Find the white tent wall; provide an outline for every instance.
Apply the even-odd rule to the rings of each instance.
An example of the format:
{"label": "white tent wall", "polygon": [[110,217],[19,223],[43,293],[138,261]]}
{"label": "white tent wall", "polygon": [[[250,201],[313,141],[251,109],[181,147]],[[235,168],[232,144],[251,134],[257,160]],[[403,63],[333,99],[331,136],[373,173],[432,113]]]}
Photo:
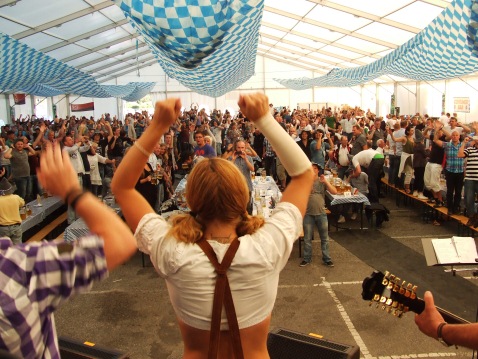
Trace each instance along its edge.
{"label": "white tent wall", "polygon": [[365,85],[361,87],[362,98],[360,107],[365,110],[367,111],[369,108],[372,113],[380,114],[379,107],[377,104],[377,85],[375,84],[371,84],[369,85]]}
{"label": "white tent wall", "polygon": [[394,84],[392,83],[386,83],[384,84],[380,84],[378,87],[378,111],[377,115],[384,117],[391,112],[391,97],[394,93]]}
{"label": "white tent wall", "polygon": [[344,105],[348,105],[352,107],[359,106],[361,105],[361,91],[360,87],[356,86],[351,88],[328,88],[330,87],[315,88],[314,98],[315,102],[327,104],[328,107],[343,107]]}
{"label": "white tent wall", "polygon": [[422,114],[427,114],[432,117],[439,117],[442,111],[442,96],[445,92],[445,81],[437,81],[433,82],[420,82],[419,88],[420,94],[420,102],[418,111]]}
{"label": "white tent wall", "polygon": [[9,95],[0,94],[0,123],[5,123],[3,124],[10,123],[10,118],[9,120],[8,115],[7,104]]}
{"label": "white tent wall", "polygon": [[397,83],[395,105],[395,107],[400,107],[400,115],[412,115],[418,112],[417,105],[417,86],[416,82],[411,82],[409,83]]}
{"label": "white tent wall", "polygon": [[[299,103],[315,103],[326,104],[331,107],[344,105],[359,106],[365,110],[369,109],[380,116],[386,116],[391,111],[391,95],[395,93],[395,106],[400,107],[400,114],[426,113],[433,117],[440,116],[442,109],[442,94],[446,93],[445,110],[450,113],[454,112],[454,101],[455,97],[468,98],[470,102],[470,113],[458,112],[459,119],[468,123],[478,118],[478,104],[475,100],[478,96],[478,78],[476,74],[458,79],[429,82],[402,82],[395,84],[391,82],[358,86],[350,88],[317,88],[300,91],[290,90],[277,83],[273,78],[298,77],[312,77],[320,74],[259,55],[256,60],[255,74],[237,89],[217,98],[209,97],[192,92],[177,81],[167,76],[157,63],[139,70],[126,74],[114,79],[109,79],[101,84],[116,84],[121,85],[137,81],[146,81],[157,82],[151,94],[153,103],[158,100],[174,97],[180,98],[184,107],[188,108],[193,104],[209,110],[216,108],[233,112],[238,110],[237,101],[240,93],[264,92],[275,106],[288,106],[295,109]],[[79,116],[93,116],[98,117],[105,113],[122,117],[123,101],[115,98],[95,99],[69,95],[69,102],[77,103],[95,102],[95,111],[71,113],[68,109],[65,94],[47,100],[47,116],[52,116],[52,105],[56,103],[58,116],[64,118],[69,113]],[[12,95],[0,95],[0,119],[10,123],[8,106],[13,106],[15,117],[32,113],[32,96],[27,96],[25,105],[14,105]]]}
{"label": "white tent wall", "polygon": [[[476,100],[478,97],[478,77],[463,77],[463,81],[459,79],[447,80],[446,84],[445,111],[450,113],[457,112],[459,121],[462,121],[468,123],[478,120],[478,104]],[[455,98],[464,98],[469,100],[470,108],[470,112],[462,112],[454,109],[454,102]]]}

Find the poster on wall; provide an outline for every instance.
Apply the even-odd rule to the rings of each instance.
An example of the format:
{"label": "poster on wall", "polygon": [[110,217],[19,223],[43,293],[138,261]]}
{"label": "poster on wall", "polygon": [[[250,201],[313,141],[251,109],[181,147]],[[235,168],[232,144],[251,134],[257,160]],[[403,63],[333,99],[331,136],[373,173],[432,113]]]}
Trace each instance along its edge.
{"label": "poster on wall", "polygon": [[73,112],[90,111],[94,111],[94,102],[88,102],[90,103],[76,104],[71,104],[71,111]]}
{"label": "poster on wall", "polygon": [[445,94],[442,94],[442,112],[444,113],[446,112],[445,108],[446,102],[446,98]]}
{"label": "poster on wall", "polygon": [[26,94],[13,94],[14,101],[15,105],[22,105],[26,104]]}
{"label": "poster on wall", "polygon": [[390,114],[394,115],[395,113],[395,96],[393,93],[391,96],[390,110]]}
{"label": "poster on wall", "polygon": [[454,100],[454,112],[460,112],[469,113],[470,111],[470,101],[469,97],[455,97]]}

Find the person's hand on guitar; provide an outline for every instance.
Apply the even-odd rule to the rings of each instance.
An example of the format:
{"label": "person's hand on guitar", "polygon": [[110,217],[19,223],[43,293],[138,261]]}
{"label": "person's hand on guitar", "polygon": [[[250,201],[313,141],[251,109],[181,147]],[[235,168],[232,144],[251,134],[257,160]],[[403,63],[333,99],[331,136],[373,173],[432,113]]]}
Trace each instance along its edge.
{"label": "person's hand on guitar", "polygon": [[421,331],[428,336],[437,339],[437,329],[439,325],[445,321],[441,314],[438,311],[434,303],[433,295],[430,291],[426,291],[424,295],[425,308],[421,314],[415,314],[415,322],[420,330]]}

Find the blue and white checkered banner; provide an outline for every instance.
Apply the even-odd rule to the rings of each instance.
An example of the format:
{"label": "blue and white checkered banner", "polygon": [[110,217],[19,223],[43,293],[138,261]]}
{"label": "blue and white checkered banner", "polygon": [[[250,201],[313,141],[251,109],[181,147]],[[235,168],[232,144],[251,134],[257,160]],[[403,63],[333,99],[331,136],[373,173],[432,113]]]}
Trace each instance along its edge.
{"label": "blue and white checkered banner", "polygon": [[139,100],[151,91],[155,84],[154,82],[141,82],[115,86],[99,85],[93,77],[24,44],[0,32],[0,62],[1,66],[0,77],[0,90],[7,92],[21,92],[38,96],[49,97],[64,94],[73,94],[88,97],[104,98],[109,97],[117,97],[129,101]]}
{"label": "blue and white checkered banner", "polygon": [[263,8],[263,0],[120,0],[114,0],[134,27],[143,37],[166,74],[197,93],[217,97],[237,88],[254,74],[257,47]]}
{"label": "blue and white checkered banner", "polygon": [[478,71],[478,40],[477,36],[478,24],[478,6],[475,0],[455,0],[434,21],[412,39],[384,57],[368,65],[349,69],[341,69],[335,68],[325,75],[315,78],[273,79],[286,87],[297,90],[301,90],[315,87],[348,87],[365,83],[383,75],[393,75],[420,81],[431,81],[457,77]]}

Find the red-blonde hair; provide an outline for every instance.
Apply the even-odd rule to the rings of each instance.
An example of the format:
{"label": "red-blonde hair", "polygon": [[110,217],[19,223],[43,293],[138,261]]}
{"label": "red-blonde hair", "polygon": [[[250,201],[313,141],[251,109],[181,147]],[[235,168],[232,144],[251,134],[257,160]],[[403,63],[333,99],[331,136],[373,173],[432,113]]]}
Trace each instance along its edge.
{"label": "red-blonde hair", "polygon": [[248,186],[243,175],[234,164],[221,158],[203,159],[196,164],[188,177],[186,188],[186,197],[188,205],[193,215],[187,214],[178,215],[173,220],[173,226],[169,233],[179,240],[189,243],[194,243],[201,238],[206,225],[209,221],[216,220],[227,222],[237,222],[236,230],[238,237],[253,233],[264,224],[264,219],[260,217],[247,215],[247,206],[250,199]]}

